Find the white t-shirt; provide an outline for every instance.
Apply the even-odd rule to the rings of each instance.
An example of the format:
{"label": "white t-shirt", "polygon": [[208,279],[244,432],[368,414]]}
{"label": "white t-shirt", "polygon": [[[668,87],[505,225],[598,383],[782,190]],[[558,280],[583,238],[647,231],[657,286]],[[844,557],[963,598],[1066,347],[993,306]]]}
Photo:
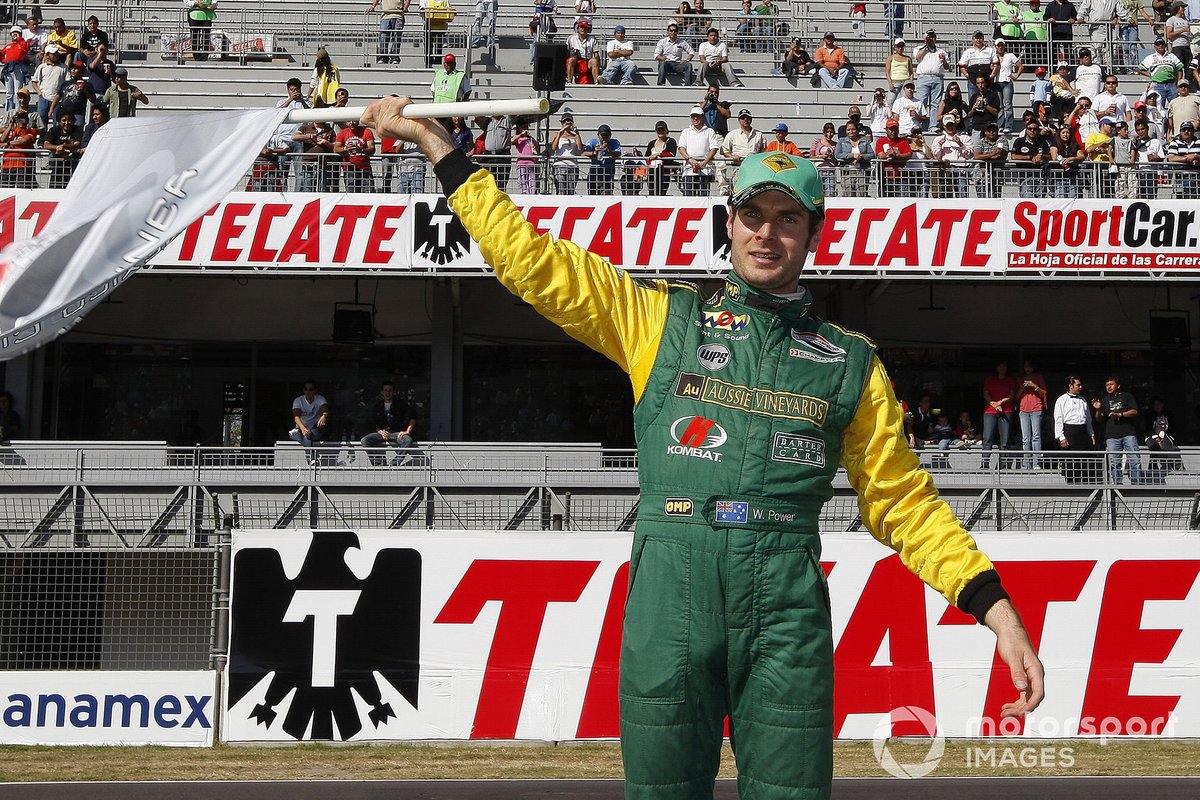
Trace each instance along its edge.
{"label": "white t-shirt", "polygon": [[310,403],[303,394],[298,397],[293,401],[292,410],[300,410],[300,417],[305,426],[311,429],[315,427],[321,414],[321,409],[329,404],[322,394],[316,393]]}
{"label": "white t-shirt", "polygon": [[[711,128],[704,126],[698,130],[690,125],[677,136],[677,143],[681,152],[686,151],[687,157],[702,160],[707,157],[709,151],[719,149],[721,142],[719,137]],[[699,174],[709,176],[715,173],[714,165],[710,162]],[[684,174],[691,173],[692,165],[686,165],[682,168]]]}
{"label": "white t-shirt", "polygon": [[702,61],[711,65],[712,62],[720,58],[728,58],[728,45],[724,42],[718,42],[715,46],[706,40],[699,45],[698,53]]}
{"label": "white t-shirt", "polygon": [[627,38],[622,41],[614,38],[609,40],[606,46],[606,51],[609,63],[618,63],[632,60],[632,56],[613,56],[615,50],[622,50],[637,51],[633,41]]}
{"label": "white t-shirt", "polygon": [[1103,88],[1103,70],[1099,65],[1093,64],[1088,66],[1081,65],[1077,66],[1074,86],[1079,92],[1081,96],[1093,97],[1101,92]]}
{"label": "white t-shirt", "polygon": [[38,84],[39,95],[48,100],[52,100],[58,96],[66,78],[66,69],[60,64],[41,63],[35,70],[32,77],[32,82]]}
{"label": "white t-shirt", "polygon": [[886,135],[886,123],[891,117],[892,110],[890,106],[872,103],[868,108],[865,116],[865,120],[872,134],[876,138],[880,138]]}
{"label": "white t-shirt", "polygon": [[891,110],[898,117],[900,134],[906,136],[910,134],[913,128],[917,123],[910,111],[914,111],[921,116],[928,117],[928,110],[924,104],[914,99],[910,99],[901,94],[894,102]]}
{"label": "white t-shirt", "polygon": [[916,76],[930,75],[939,76],[944,75],[945,64],[949,62],[949,57],[945,50],[935,47],[928,50],[923,44],[915,51],[921,55],[915,59],[917,63],[916,70]]}
{"label": "white t-shirt", "polygon": [[955,162],[970,160],[973,156],[973,150],[970,136],[959,133],[956,140],[945,134],[936,138],[931,146],[934,158],[940,161]]}
{"label": "white t-shirt", "polygon": [[566,42],[569,54],[580,53],[583,58],[587,59],[591,58],[597,46],[597,42],[594,36],[589,36],[585,39],[581,39],[576,32],[567,37]]}
{"label": "white t-shirt", "polygon": [[999,61],[999,68],[997,76],[997,82],[1010,82],[1016,69],[1017,64],[1020,59],[1012,53],[1006,53]]}
{"label": "white t-shirt", "polygon": [[1094,97],[1092,101],[1093,111],[1101,118],[1111,115],[1115,119],[1127,119],[1130,111],[1130,105],[1125,95],[1118,93],[1111,96],[1104,91]]}

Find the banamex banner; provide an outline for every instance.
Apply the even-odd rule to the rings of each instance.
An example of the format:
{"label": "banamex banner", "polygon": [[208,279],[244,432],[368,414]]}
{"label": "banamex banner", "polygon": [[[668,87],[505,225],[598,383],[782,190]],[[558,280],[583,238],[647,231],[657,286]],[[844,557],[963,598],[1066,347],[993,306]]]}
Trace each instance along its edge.
{"label": "banamex banner", "polygon": [[201,747],[213,745],[217,710],[215,671],[10,671],[0,672],[0,745],[161,745]]}
{"label": "banamex banner", "polygon": [[[808,267],[821,275],[904,274],[1031,278],[1102,273],[1107,276],[1142,277],[1200,273],[1200,226],[1195,208],[1187,201],[1025,200],[1020,199],[957,201],[872,198],[830,198],[820,245]],[[308,272],[334,270],[483,272],[487,265],[441,195],[233,193],[186,229],[150,262],[152,268]],[[514,196],[514,200],[539,231],[573,241],[636,274],[706,275],[727,270],[726,206],[717,199],[550,196]],[[36,235],[58,203],[59,191],[0,192],[0,246]]]}
{"label": "banamex banner", "polygon": [[[615,738],[618,734],[617,669],[631,540],[629,533],[342,531],[239,531],[234,534],[231,642],[222,735],[228,741],[483,739],[577,740]],[[999,708],[1016,697],[1007,667],[996,656],[994,635],[909,574],[897,557],[866,534],[825,534],[821,564],[828,578],[835,640],[835,735],[845,739],[872,739],[881,719],[892,719],[892,735],[930,735],[920,718],[932,715],[945,736],[1016,736],[1046,738],[1083,736],[1200,737],[1200,534],[1146,531],[1122,533],[979,534],[979,544],[994,560],[1048,669],[1046,703],[1026,720],[1000,720]]]}

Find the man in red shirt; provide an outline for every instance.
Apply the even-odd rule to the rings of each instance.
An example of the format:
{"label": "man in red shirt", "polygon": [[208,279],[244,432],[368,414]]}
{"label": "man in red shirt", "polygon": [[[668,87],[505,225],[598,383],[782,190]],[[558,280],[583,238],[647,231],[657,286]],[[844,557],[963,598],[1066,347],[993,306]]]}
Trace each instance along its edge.
{"label": "man in red shirt", "polygon": [[822,46],[817,49],[814,57],[814,61],[818,68],[818,76],[827,88],[848,88],[853,77],[853,73],[844,50],[835,43],[835,35],[831,32],[826,32]]}
{"label": "man in red shirt", "polygon": [[18,188],[33,189],[38,188],[34,171],[35,165],[33,157],[24,153],[32,153],[38,133],[28,125],[28,114],[17,113],[10,124],[0,135],[0,147],[5,151],[0,162],[0,186],[7,188]]}
{"label": "man in red shirt", "polygon": [[10,41],[0,48],[0,61],[3,65],[0,73],[3,77],[6,89],[5,112],[12,111],[16,106],[16,96],[17,90],[23,87],[28,81],[29,74],[27,58],[29,50],[28,44],[23,37],[22,29],[15,25],[10,28]]}
{"label": "man in red shirt", "polygon": [[338,133],[335,146],[335,152],[343,156],[343,169],[347,193],[374,192],[373,174],[371,168],[371,157],[375,152],[375,141],[373,132],[356,121],[349,124]]}
{"label": "man in red shirt", "polygon": [[901,169],[912,156],[912,151],[908,138],[899,136],[899,122],[895,118],[886,122],[886,136],[875,142],[875,153],[880,162],[885,165],[885,178],[882,188],[884,196],[911,196],[911,192],[906,191],[901,178]]}

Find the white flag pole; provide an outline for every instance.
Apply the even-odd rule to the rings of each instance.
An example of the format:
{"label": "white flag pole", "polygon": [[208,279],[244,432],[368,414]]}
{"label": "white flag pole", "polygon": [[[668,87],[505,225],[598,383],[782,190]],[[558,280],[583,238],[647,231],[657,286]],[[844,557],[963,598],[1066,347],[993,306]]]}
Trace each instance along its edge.
{"label": "white flag pole", "polygon": [[[455,116],[469,117],[501,115],[510,116],[547,114],[550,110],[550,103],[545,97],[509,100],[480,100],[446,103],[426,103],[407,105],[401,114],[406,118],[447,118]],[[362,107],[328,107],[317,109],[294,109],[287,115],[287,122],[294,124],[301,124],[311,122],[346,122],[358,120],[366,109]]]}

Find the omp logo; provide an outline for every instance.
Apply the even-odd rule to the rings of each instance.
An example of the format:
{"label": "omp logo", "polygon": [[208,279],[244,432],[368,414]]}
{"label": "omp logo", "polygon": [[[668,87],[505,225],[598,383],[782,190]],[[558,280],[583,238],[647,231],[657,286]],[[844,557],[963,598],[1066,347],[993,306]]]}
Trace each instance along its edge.
{"label": "omp logo", "polygon": [[212,695],[182,696],[168,694],[152,699],[142,694],[108,694],[100,696],[85,693],[74,695],[69,701],[61,694],[39,694],[35,696],[20,693],[7,696],[8,704],[0,715],[5,728],[98,728],[175,728],[212,728],[207,709],[212,700]]}
{"label": "omp logo", "polygon": [[721,344],[706,344],[699,347],[696,354],[698,363],[703,367],[712,371],[718,371],[728,366],[731,361],[731,354],[729,348]]}
{"label": "omp logo", "polygon": [[664,513],[669,516],[689,517],[693,516],[694,504],[692,500],[687,498],[667,498],[664,502]]}
{"label": "omp logo", "polygon": [[734,314],[729,311],[723,310],[721,311],[702,311],[702,327],[737,332],[743,330],[749,323],[749,314]]}
{"label": "omp logo", "polygon": [[820,363],[834,363],[846,361],[846,350],[834,344],[824,337],[816,333],[799,331],[792,329],[791,334],[792,339],[802,346],[789,349],[789,356],[801,358]]}
{"label": "omp logo", "polygon": [[727,280],[725,284],[725,294],[731,299],[735,301],[740,301],[742,298],[742,290],[741,286],[731,281]]}
{"label": "omp logo", "polygon": [[713,420],[698,416],[686,416],[678,419],[671,425],[670,436],[679,444],[667,446],[668,455],[682,455],[710,460],[719,463],[723,455],[715,451],[725,444],[728,438],[725,429]]}

